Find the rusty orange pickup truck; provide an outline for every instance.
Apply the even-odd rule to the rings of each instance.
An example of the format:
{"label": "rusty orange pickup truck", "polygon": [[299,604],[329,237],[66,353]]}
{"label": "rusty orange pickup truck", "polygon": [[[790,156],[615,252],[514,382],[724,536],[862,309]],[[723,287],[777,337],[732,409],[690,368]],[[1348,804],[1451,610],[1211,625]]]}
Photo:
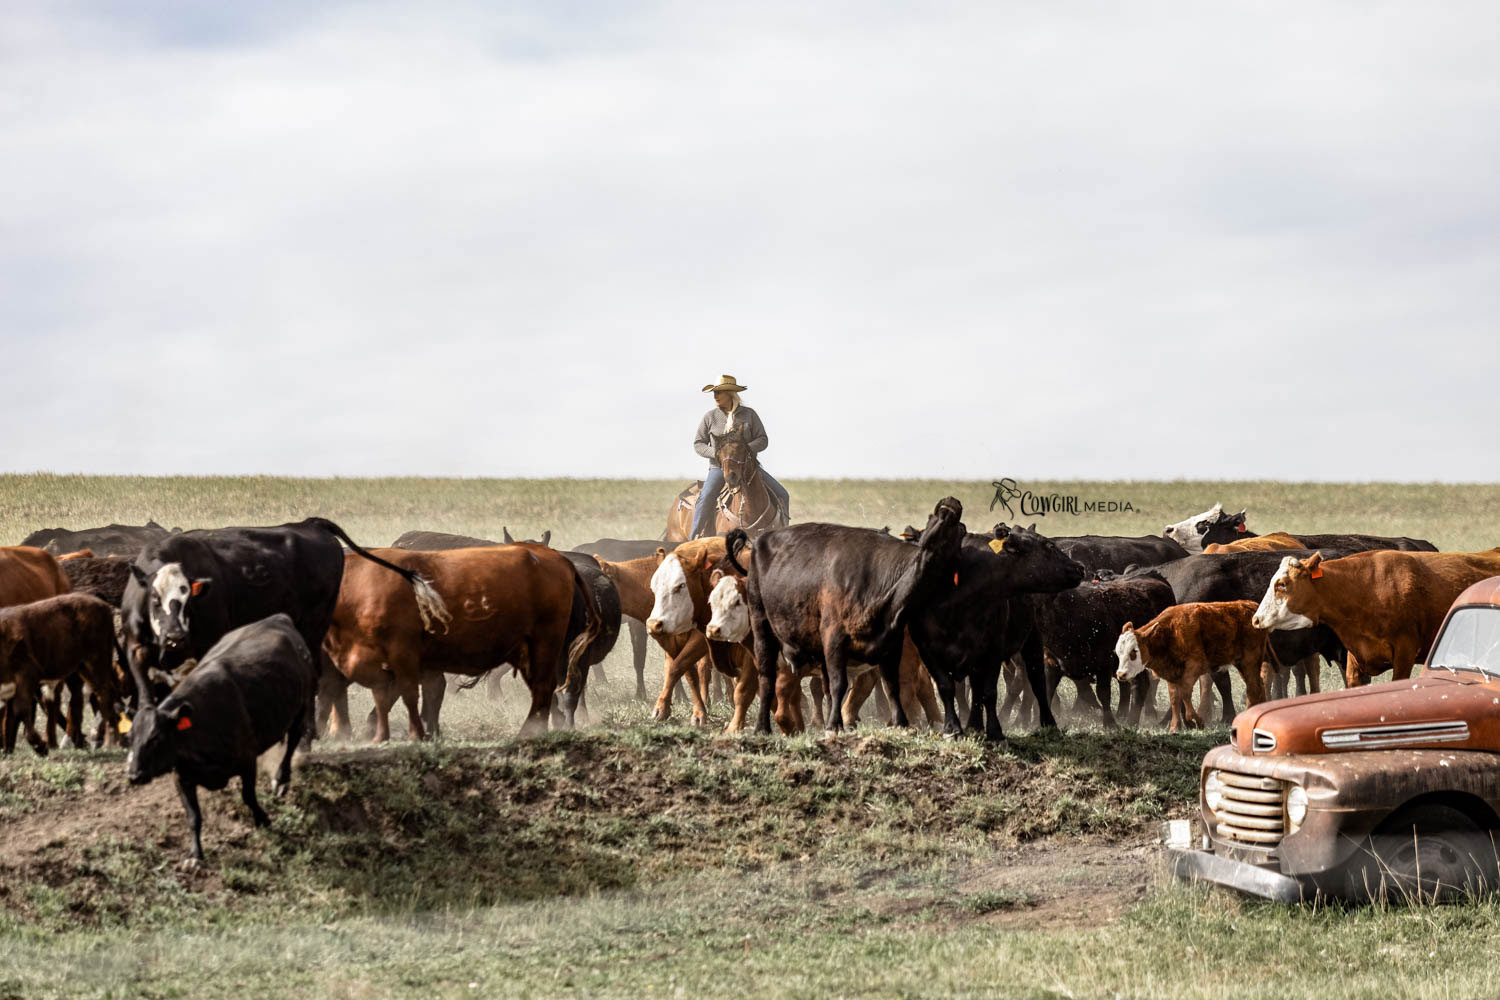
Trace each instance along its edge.
{"label": "rusty orange pickup truck", "polygon": [[1420,677],[1256,704],[1234,719],[1230,744],[1208,752],[1201,767],[1199,805],[1203,828],[1199,849],[1168,843],[1168,865],[1178,877],[1210,882],[1286,903],[1322,896],[1359,900],[1377,898],[1441,898],[1495,887],[1500,846],[1500,576],[1469,586],[1448,611]]}

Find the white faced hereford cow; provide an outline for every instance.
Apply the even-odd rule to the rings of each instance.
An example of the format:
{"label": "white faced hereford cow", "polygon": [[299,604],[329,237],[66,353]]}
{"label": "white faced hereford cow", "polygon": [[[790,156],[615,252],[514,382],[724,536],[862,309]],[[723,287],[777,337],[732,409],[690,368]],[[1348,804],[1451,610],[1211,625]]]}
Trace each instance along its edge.
{"label": "white faced hereford cow", "polygon": [[1330,626],[1347,649],[1346,684],[1357,686],[1390,668],[1396,681],[1408,678],[1415,663],[1426,655],[1448,608],[1461,592],[1475,582],[1500,573],[1500,548],[1474,553],[1407,552],[1383,550],[1361,552],[1330,560],[1315,552],[1305,558],[1284,556],[1255,613],[1255,625],[1270,629],[1298,629],[1317,623]]}

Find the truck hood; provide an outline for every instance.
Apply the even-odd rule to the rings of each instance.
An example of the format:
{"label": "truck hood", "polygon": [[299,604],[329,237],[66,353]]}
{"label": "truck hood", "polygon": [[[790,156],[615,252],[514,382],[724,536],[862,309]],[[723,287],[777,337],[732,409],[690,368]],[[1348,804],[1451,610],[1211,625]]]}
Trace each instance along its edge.
{"label": "truck hood", "polygon": [[1318,754],[1379,749],[1425,747],[1500,751],[1500,679],[1469,671],[1435,671],[1416,678],[1260,703],[1239,714],[1233,722],[1232,743],[1243,754],[1265,755]]}

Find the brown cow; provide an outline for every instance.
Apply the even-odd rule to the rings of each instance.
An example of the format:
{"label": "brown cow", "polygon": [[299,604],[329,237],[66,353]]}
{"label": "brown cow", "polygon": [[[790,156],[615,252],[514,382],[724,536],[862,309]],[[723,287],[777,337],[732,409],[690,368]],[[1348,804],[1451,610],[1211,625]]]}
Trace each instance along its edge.
{"label": "brown cow", "polygon": [[[42,740],[34,728],[34,710],[38,697],[49,704],[76,675],[94,690],[103,722],[103,742],[113,743],[117,734],[117,674],[114,663],[117,648],[112,607],[88,594],[65,594],[0,610],[0,702],[7,708],[0,746],[6,754],[13,751],[18,727],[24,726],[28,741],[39,756],[47,753],[47,741]],[[75,696],[70,706],[67,731],[75,746],[85,746],[82,728],[82,699]]]}
{"label": "brown cow", "polygon": [[[434,551],[376,549],[383,559],[422,575],[452,611],[452,619],[440,633],[425,632],[412,591],[403,579],[360,557],[347,555],[338,601],[324,647],[343,680],[372,688],[376,707],[375,742],[389,739],[389,712],[398,694],[407,708],[412,739],[427,737],[418,708],[422,670],[477,676],[507,662],[516,668],[532,692],[532,705],[522,729],[522,736],[547,730],[554,690],[565,680],[565,697],[576,699],[582,688],[581,658],[603,627],[590,587],[577,588],[585,596],[588,625],[564,650],[578,573],[564,554],[538,544],[522,544]],[[320,716],[338,700],[325,684],[320,690]],[[335,718],[336,727],[347,732],[348,719]]]}
{"label": "brown cow", "polygon": [[1167,608],[1139,630],[1127,621],[1115,646],[1118,660],[1117,680],[1130,681],[1147,669],[1167,683],[1171,708],[1170,732],[1177,732],[1182,722],[1200,729],[1203,722],[1191,702],[1193,682],[1228,664],[1236,667],[1244,679],[1248,704],[1263,702],[1262,666],[1266,661],[1269,631],[1251,625],[1257,604],[1246,601],[1188,603]]}
{"label": "brown cow", "polygon": [[67,578],[52,555],[39,548],[28,546],[0,547],[0,607],[22,604],[66,593],[71,589]]}
{"label": "brown cow", "polygon": [[[648,632],[668,655],[661,692],[652,716],[663,721],[671,716],[672,692],[679,679],[686,680],[693,703],[694,723],[701,726],[708,724],[707,698],[711,667],[707,639],[702,632],[710,617],[707,599],[710,573],[725,556],[725,539],[712,536],[679,545],[669,554],[663,546],[652,556],[615,563],[595,556],[620,593],[623,614],[644,619]],[[669,571],[662,575],[658,592],[658,574],[665,565]]]}
{"label": "brown cow", "polygon": [[1462,591],[1479,580],[1500,574],[1500,548],[1473,553],[1440,553],[1376,550],[1325,560],[1316,552],[1307,558],[1285,557],[1263,596],[1255,617],[1257,626],[1273,629],[1294,629],[1322,623],[1330,626],[1347,649],[1346,684],[1354,687],[1391,668],[1394,681],[1409,678],[1414,664],[1426,654],[1449,607]]}
{"label": "brown cow", "polygon": [[1288,550],[1301,549],[1305,547],[1301,541],[1286,532],[1275,532],[1266,535],[1245,537],[1226,543],[1211,543],[1203,547],[1203,553],[1208,554],[1247,551]]}

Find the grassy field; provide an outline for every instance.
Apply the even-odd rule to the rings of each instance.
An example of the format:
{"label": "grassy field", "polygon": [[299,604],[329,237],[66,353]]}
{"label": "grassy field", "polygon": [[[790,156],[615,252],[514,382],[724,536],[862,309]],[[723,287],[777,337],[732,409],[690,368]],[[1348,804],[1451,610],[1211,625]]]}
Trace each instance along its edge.
{"label": "grassy field", "polygon": [[[1491,956],[1500,908],[1488,901],[1438,909],[1282,909],[1162,880],[1153,835],[1160,819],[1190,813],[1201,754],[1224,738],[1223,728],[1183,735],[1071,725],[1063,734],[1014,733],[1002,747],[868,728],[837,740],[729,737],[651,721],[619,651],[590,691],[593,727],[519,742],[520,686],[508,680],[498,702],[475,690],[449,698],[443,742],[370,748],[320,745],[299,763],[291,797],[268,804],[274,826],[255,831],[234,792],[204,795],[206,868],[181,871],[186,825],[169,783],[127,787],[119,752],[64,752],[41,762],[24,749],[0,764],[0,998],[226,996],[1130,996],[1484,996],[1500,992]],[[386,544],[411,527],[531,538],[551,528],[555,544],[658,535],[677,483],[640,481],[165,479],[0,475],[0,542],[13,543],[35,528],[155,520],[172,527],[275,523],[322,513],[368,544]],[[1253,530],[1354,530],[1426,537],[1448,550],[1500,544],[1500,486],[1231,483],[1023,483],[1033,491],[1130,502],[1134,513],[1034,518],[1045,533],[1146,533],[1219,502],[1248,509]],[[959,496],[971,528],[990,526],[988,483],[790,481],[795,517],[894,527],[921,522],[941,495]]]}

